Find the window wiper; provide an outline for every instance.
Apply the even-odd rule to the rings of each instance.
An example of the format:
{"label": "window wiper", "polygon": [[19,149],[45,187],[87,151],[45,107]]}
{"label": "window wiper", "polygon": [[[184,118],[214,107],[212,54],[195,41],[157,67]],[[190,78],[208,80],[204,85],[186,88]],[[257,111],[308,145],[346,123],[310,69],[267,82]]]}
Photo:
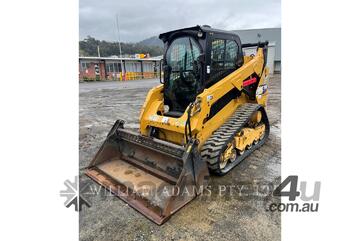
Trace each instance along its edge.
{"label": "window wiper", "polygon": [[190,37],[188,38],[189,40],[190,46],[192,58],[193,62],[195,59],[194,58],[193,47]]}
{"label": "window wiper", "polygon": [[193,71],[192,69],[193,74],[197,77],[199,73],[198,64],[194,57],[193,47],[190,37],[189,38],[190,47],[191,51],[192,59]]}
{"label": "window wiper", "polygon": [[184,68],[186,70],[187,54],[187,51],[185,51],[184,62],[183,70]]}

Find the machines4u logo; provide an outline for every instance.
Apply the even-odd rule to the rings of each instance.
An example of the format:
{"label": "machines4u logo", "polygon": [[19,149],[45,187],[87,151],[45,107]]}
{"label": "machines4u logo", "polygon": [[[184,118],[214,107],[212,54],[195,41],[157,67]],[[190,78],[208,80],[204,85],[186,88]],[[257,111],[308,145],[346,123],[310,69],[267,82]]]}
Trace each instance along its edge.
{"label": "machines4u logo", "polygon": [[[306,189],[311,189],[310,184],[305,181],[301,181],[299,186],[298,183],[298,176],[289,176],[273,191],[273,196],[277,196],[281,197],[288,202],[272,203],[267,206],[266,210],[272,212],[278,211],[283,212],[318,212],[319,208],[319,203],[321,182],[317,181],[313,184],[312,188],[312,192]],[[284,197],[287,197],[287,200]]]}
{"label": "machines4u logo", "polygon": [[74,182],[69,181],[71,180],[66,180],[64,183],[66,190],[64,190],[60,191],[60,196],[68,198],[67,199],[64,203],[64,205],[68,208],[72,205],[74,205],[75,209],[75,211],[80,211],[82,210],[82,206],[85,205],[90,208],[91,204],[83,197],[83,193],[84,194],[86,189],[88,188],[89,184],[84,185],[81,187],[79,187],[79,178],[77,175]]}

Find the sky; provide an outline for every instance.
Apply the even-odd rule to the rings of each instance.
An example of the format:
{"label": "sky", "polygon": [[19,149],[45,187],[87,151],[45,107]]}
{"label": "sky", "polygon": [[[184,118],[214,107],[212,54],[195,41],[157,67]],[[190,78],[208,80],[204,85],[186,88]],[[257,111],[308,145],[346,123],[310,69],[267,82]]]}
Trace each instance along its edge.
{"label": "sky", "polygon": [[262,28],[281,27],[281,0],[141,0],[79,0],[80,4],[79,9],[80,39],[83,39],[89,35],[101,40],[114,41],[118,40],[116,24],[116,15],[118,15],[119,22],[120,38],[121,42],[137,42],[170,30],[198,25],[209,25],[214,28],[229,30],[234,30],[258,28]]}

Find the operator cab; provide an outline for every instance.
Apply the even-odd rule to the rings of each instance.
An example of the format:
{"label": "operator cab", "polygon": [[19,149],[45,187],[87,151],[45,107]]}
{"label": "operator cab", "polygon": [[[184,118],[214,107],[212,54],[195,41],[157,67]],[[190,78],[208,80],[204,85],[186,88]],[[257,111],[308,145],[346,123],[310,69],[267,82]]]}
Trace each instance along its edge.
{"label": "operator cab", "polygon": [[188,105],[195,100],[197,95],[201,93],[206,88],[211,86],[238,68],[243,64],[243,55],[239,36],[232,32],[214,29],[208,26],[196,26],[182,29],[160,34],[159,38],[164,42],[165,50],[163,58],[164,82],[164,105],[167,105],[169,110],[165,115],[173,117],[181,117]]}

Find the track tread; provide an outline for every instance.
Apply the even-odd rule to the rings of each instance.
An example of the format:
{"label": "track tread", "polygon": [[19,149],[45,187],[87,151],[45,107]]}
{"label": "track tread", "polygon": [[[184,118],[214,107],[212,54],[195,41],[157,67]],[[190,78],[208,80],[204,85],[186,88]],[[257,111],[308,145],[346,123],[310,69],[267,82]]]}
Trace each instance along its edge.
{"label": "track tread", "polygon": [[[258,147],[262,145],[269,133],[269,125],[266,113],[263,107],[257,104],[251,103],[246,103],[238,108],[234,113],[221,127],[214,131],[212,136],[205,142],[201,149],[201,155],[208,163],[208,167],[211,172],[220,175],[224,175]],[[259,110],[263,112],[264,116],[264,122],[266,126],[266,136],[255,147],[248,150],[242,155],[240,159],[235,161],[231,168],[224,172],[220,169],[219,162],[219,155],[223,152],[227,145],[233,138],[235,134],[239,132],[250,119],[253,113]]]}

